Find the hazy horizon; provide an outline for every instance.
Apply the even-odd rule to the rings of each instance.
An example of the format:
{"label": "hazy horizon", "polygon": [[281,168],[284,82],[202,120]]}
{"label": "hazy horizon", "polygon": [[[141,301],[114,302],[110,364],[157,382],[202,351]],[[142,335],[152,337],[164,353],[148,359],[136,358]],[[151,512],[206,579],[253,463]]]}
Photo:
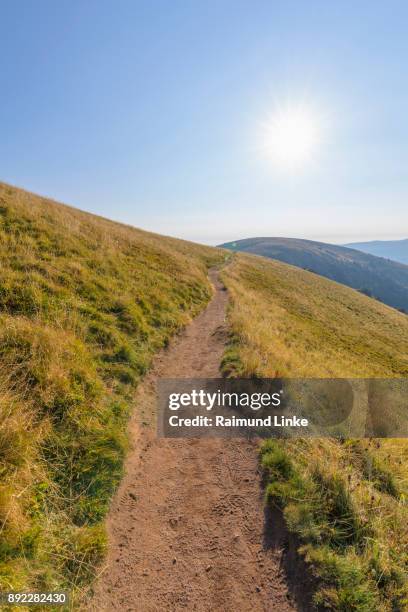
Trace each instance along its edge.
{"label": "hazy horizon", "polygon": [[402,2],[316,3],[225,0],[191,4],[177,0],[173,3],[123,0],[120,4],[106,0],[25,2],[6,0],[2,5],[2,36],[0,40],[0,65],[2,69],[0,179],[82,209],[147,230],[209,244],[262,235],[297,237],[339,244],[364,241],[405,238],[408,234],[408,120],[408,85],[402,77],[408,45],[405,29],[408,7]]}
{"label": "hazy horizon", "polygon": [[[212,246],[217,246],[224,243],[242,239],[264,237],[295,238],[341,245],[354,242],[369,242],[377,240],[404,240],[408,239],[408,233],[399,237],[387,237],[380,239],[368,236],[367,238],[343,239],[336,234],[322,237],[320,236],[289,233],[283,234],[274,233],[273,227],[269,233],[265,232],[265,228],[257,233],[246,232],[237,226],[237,232],[223,233],[209,231],[208,235],[196,232],[196,237],[191,237],[187,229],[183,232],[182,228],[178,233],[170,233],[163,222],[155,227],[142,226],[114,215],[113,209],[111,214],[102,214],[92,207],[79,207],[75,203],[64,201],[48,193],[34,193],[39,196],[80,210],[104,217],[109,220],[135,227],[137,229],[167,236],[204,244]],[[26,191],[33,191],[22,185],[13,184],[3,181],[13,187],[20,188]],[[216,236],[222,236],[222,238],[216,240]],[[0,182],[3,180],[0,176]]]}

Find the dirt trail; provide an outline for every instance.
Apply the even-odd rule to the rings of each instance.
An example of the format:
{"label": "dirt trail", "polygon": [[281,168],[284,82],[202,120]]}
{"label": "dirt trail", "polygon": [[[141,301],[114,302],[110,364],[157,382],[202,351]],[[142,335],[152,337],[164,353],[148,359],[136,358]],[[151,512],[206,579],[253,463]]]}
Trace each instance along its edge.
{"label": "dirt trail", "polygon": [[160,377],[219,377],[219,366],[226,338],[225,313],[228,297],[215,272],[210,275],[216,293],[208,306],[169,347],[158,356],[152,369],[138,390],[136,399],[137,411],[131,423],[133,447],[126,464],[126,474],[113,501],[108,519],[110,544],[106,569],[98,581],[90,609],[99,612],[117,610],[144,612],[191,610],[203,612],[287,611],[296,609],[289,597],[283,573],[280,546],[269,549],[264,531],[264,510],[255,444],[242,439],[156,439],[154,427],[141,426],[155,411],[155,382]]}

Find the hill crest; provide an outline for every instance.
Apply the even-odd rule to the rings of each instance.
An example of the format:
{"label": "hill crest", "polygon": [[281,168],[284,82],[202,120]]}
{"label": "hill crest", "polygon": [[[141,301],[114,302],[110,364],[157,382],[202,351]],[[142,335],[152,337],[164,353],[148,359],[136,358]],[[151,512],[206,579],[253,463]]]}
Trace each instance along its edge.
{"label": "hill crest", "polygon": [[279,237],[254,237],[225,243],[219,246],[235,251],[250,253],[281,261],[315,273],[358,290],[370,297],[373,297],[394,308],[408,312],[408,265],[392,261],[343,246],[303,239]]}

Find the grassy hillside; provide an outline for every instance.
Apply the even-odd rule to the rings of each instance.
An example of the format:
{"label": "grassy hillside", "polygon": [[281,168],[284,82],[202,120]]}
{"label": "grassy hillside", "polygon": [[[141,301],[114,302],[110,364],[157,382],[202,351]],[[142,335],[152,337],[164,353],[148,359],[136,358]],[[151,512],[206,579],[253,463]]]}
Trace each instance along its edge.
{"label": "grassy hillside", "polygon": [[[281,507],[290,530],[301,539],[301,550],[320,582],[315,601],[333,610],[370,612],[405,610],[408,605],[408,445],[402,440],[353,440],[345,441],[317,440],[267,441],[262,449],[261,460],[268,483],[267,494],[270,502]],[[250,255],[237,255],[223,273],[223,279],[231,293],[232,300],[229,315],[233,336],[223,364],[225,372],[232,375],[267,377],[282,376],[396,377],[408,375],[408,320],[406,316],[353,290],[292,266]]]}
{"label": "grassy hillside", "polygon": [[408,239],[404,239],[402,240],[374,241],[345,244],[344,246],[362,251],[376,256],[390,259],[408,265]]}
{"label": "grassy hillside", "polygon": [[408,266],[349,248],[307,240],[288,238],[252,238],[220,245],[234,251],[240,251],[260,255],[294,265],[321,275],[356,289],[393,307],[408,312]]}
{"label": "grassy hillside", "polygon": [[149,366],[153,354],[208,301],[211,291],[205,270],[225,257],[219,250],[151,234],[95,217],[0,183],[0,590],[23,589],[79,588],[91,578],[105,547],[105,534],[101,523],[110,497],[120,477],[126,442],[125,430],[134,388]]}
{"label": "grassy hillside", "polygon": [[[155,352],[208,301],[211,292],[206,273],[209,266],[225,261],[225,252],[152,234],[102,219],[0,183],[0,539],[0,589],[64,589],[77,591],[91,580],[105,550],[103,519],[112,493],[120,477],[126,444],[126,425],[136,385],[146,371]],[[322,582],[317,598],[337,610],[403,610],[406,596],[407,546],[408,446],[398,441],[316,441],[268,442],[262,451],[262,463],[269,481],[268,498],[283,508],[289,527],[302,539],[304,553]],[[223,364],[226,374],[249,376],[306,375],[315,376],[408,376],[408,317],[349,288],[291,266],[253,256],[238,255],[222,274],[232,296],[229,316],[234,333]]]}

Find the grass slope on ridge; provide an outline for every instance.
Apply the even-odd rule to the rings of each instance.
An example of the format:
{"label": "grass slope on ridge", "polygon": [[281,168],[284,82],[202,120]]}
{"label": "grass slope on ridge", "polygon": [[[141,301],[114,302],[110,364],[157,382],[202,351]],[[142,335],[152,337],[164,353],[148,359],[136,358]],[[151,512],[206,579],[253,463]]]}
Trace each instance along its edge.
{"label": "grass slope on ridge", "polygon": [[223,272],[226,283],[231,290],[233,306],[230,315],[232,326],[239,340],[239,362],[236,367],[240,375],[266,377],[295,375],[316,377],[335,376],[366,377],[370,376],[389,377],[408,376],[408,318],[394,309],[368,298],[349,288],[293,266],[255,256],[239,255]]}
{"label": "grass slope on ridge", "polygon": [[328,244],[304,239],[266,237],[245,239],[220,245],[231,250],[245,252],[259,255],[285,262],[316,273],[356,289],[393,307],[408,312],[408,266],[398,262],[392,261],[343,246]]}
{"label": "grass slope on ridge", "polygon": [[[267,495],[270,502],[282,508],[289,529],[299,537],[302,544],[300,551],[308,561],[320,584],[315,596],[316,603],[333,610],[367,612],[407,610],[408,604],[408,446],[405,440],[351,440],[342,442],[328,439],[316,440],[269,440],[262,447],[261,462],[268,482]],[[351,289],[289,265],[255,256],[237,254],[232,263],[222,271],[222,277],[231,295],[230,320],[233,336],[223,362],[224,371],[229,375],[267,377],[281,376],[342,377],[406,377],[408,373],[408,321],[406,316]]]}
{"label": "grass slope on ridge", "polygon": [[126,446],[126,424],[135,386],[148,367],[153,354],[182,326],[206,304],[211,294],[206,268],[223,260],[225,255],[216,249],[148,233],[90,215],[0,183],[0,589],[77,589],[90,580],[104,550],[105,536],[102,521],[111,495],[121,475],[123,457]]}

